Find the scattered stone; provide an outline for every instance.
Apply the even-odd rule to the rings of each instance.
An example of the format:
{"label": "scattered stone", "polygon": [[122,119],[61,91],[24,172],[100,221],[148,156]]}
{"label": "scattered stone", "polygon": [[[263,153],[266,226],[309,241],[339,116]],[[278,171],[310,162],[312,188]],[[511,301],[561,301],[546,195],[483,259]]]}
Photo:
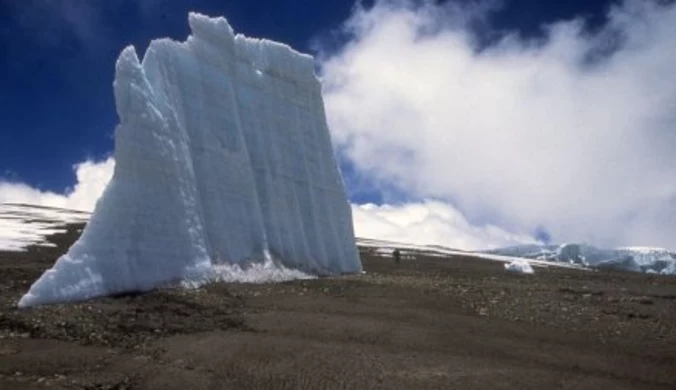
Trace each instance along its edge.
{"label": "scattered stone", "polygon": [[640,304],[646,305],[650,305],[654,304],[654,302],[651,298],[643,296],[639,297],[635,297],[631,299],[631,301],[636,302]]}

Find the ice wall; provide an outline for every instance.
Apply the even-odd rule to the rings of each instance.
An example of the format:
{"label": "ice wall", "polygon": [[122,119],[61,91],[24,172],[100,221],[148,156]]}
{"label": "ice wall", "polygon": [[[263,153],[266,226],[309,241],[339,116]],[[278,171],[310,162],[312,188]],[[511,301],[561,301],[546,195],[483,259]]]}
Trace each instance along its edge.
{"label": "ice wall", "polygon": [[152,41],[141,63],[133,47],[126,47],[117,60],[114,90],[120,123],[115,133],[115,172],[80,239],[30,289],[18,306],[78,300],[130,291],[144,291],[162,285],[199,279],[232,265],[239,272],[252,264],[268,263],[265,267],[291,268],[318,275],[361,271],[353,232],[351,211],[334,157],[324,112],[320,84],[314,75],[312,57],[298,53],[283,44],[235,35],[226,20],[190,13],[189,21],[192,32],[185,43],[164,39]]}

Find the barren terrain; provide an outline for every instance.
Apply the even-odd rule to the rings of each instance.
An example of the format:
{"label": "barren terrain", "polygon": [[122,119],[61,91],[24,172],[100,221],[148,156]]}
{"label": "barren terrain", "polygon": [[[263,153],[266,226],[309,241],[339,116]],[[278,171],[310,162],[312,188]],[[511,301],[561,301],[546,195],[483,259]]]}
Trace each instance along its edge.
{"label": "barren terrain", "polygon": [[72,225],[69,233],[49,237],[57,248],[32,248],[26,252],[0,252],[0,389],[496,389],[676,389],[676,278],[606,271],[598,272],[538,267],[534,276],[504,273],[502,263],[461,257],[418,257],[404,259],[400,265],[363,251],[364,275],[260,285],[216,284],[195,290],[171,289],[68,305],[56,305],[23,310],[15,309],[16,302],[38,276],[74,241],[81,226]]}

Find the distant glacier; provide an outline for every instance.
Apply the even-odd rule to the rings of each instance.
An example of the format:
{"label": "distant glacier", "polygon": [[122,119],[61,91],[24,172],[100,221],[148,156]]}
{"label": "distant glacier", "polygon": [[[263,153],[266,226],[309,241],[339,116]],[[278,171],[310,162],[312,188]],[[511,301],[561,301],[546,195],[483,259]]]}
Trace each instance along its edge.
{"label": "distant glacier", "polygon": [[676,275],[676,254],[662,248],[644,247],[623,247],[612,249],[603,249],[587,244],[568,243],[560,245],[546,245],[530,244],[496,249],[482,252],[490,254],[573,264],[594,268],[607,268],[637,272],[656,273],[667,275]]}
{"label": "distant glacier", "polygon": [[320,84],[314,74],[314,59],[279,43],[236,35],[226,20],[190,13],[189,22],[192,33],[184,43],[165,39],[152,41],[141,63],[133,46],[123,50],[117,62],[114,89],[119,121],[115,134],[115,171],[80,239],[30,289],[18,306],[79,300],[118,293],[149,290],[159,286],[213,280],[261,280],[360,272],[362,268],[355,242],[350,208],[341,176],[335,160],[325,116]]}

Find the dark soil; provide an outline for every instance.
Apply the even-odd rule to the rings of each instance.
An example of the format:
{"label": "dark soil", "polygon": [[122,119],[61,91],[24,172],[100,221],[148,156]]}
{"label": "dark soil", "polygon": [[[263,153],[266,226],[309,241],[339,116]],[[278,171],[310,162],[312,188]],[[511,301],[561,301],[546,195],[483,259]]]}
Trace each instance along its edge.
{"label": "dark soil", "polygon": [[71,226],[69,232],[51,237],[57,248],[32,248],[24,253],[0,253],[0,389],[64,388],[71,389],[545,389],[676,389],[676,278],[608,271],[596,272],[538,267],[534,276],[505,274],[501,263],[458,257],[441,258],[418,256],[395,265],[392,260],[363,254],[366,275],[262,285],[214,284],[198,290],[166,289],[146,294],[100,299],[84,303],[17,310],[14,305],[30,285],[75,239],[81,226]]}

